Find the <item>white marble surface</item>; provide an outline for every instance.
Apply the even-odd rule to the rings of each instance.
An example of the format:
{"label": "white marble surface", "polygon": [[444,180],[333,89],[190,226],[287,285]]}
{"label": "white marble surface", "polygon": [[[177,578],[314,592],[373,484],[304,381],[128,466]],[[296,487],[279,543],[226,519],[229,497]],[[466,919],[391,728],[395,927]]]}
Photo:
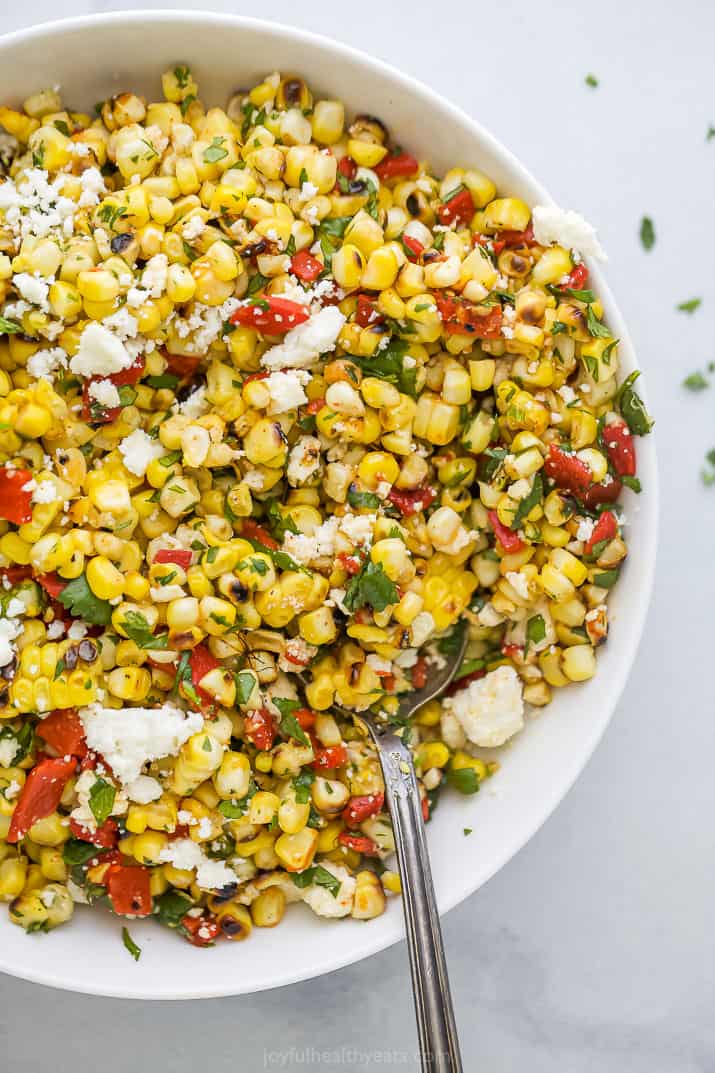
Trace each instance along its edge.
{"label": "white marble surface", "polygon": [[[715,140],[706,145],[707,125],[715,123],[714,8],[700,0],[639,0],[576,4],[569,0],[503,0],[497,5],[364,0],[359,5],[273,0],[266,16],[336,36],[385,59],[426,81],[474,114],[523,159],[556,197],[597,223],[612,260],[608,274],[647,372],[650,399],[658,420],[663,510],[657,586],[644,641],[628,687],[606,738],[578,784],[543,830],[486,888],[446,917],[445,930],[466,1068],[494,1073],[704,1073],[715,1069],[713,1005],[713,805],[713,706],[705,668],[714,655],[709,603],[715,596],[715,563],[712,548],[715,491],[702,488],[698,473],[703,452],[715,445],[713,390],[693,397],[679,387],[684,375],[714,359],[715,289],[712,270]],[[354,967],[286,990],[240,999],[149,1006],[63,994],[0,976],[0,1069],[13,1073],[126,1073],[127,1069],[256,1073],[261,1069],[413,1069],[414,1033],[404,945]],[[31,0],[0,11],[1,32],[57,17],[59,5]],[[636,232],[644,212],[655,219],[658,245],[646,256]],[[142,5],[64,0],[64,15]],[[704,306],[692,317],[673,311],[677,301],[700,295]],[[601,79],[596,91],[583,85],[590,70]],[[337,1052],[329,1061],[310,1050]],[[227,2],[212,9],[239,10]]]}

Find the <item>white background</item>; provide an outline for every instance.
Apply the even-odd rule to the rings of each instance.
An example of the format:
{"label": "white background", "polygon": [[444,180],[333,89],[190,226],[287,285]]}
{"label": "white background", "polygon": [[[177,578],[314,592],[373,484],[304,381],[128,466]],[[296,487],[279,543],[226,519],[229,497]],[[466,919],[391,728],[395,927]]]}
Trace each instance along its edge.
{"label": "white background", "polygon": [[[444,926],[467,1073],[477,1069],[497,1073],[705,1073],[715,1069],[713,993],[715,754],[709,665],[715,659],[713,526],[715,497],[698,479],[703,454],[715,445],[713,390],[692,396],[680,387],[683,376],[715,359],[714,211],[715,140],[705,143],[708,126],[715,123],[714,8],[703,0],[600,0],[599,4],[557,0],[501,0],[497,5],[370,0],[355,3],[273,0],[267,8],[216,3],[206,7],[289,22],[336,37],[399,66],[464,107],[514,151],[564,206],[577,208],[596,224],[611,260],[607,274],[639,352],[658,429],[663,506],[657,588],[640,654],[613,723],[581,780],[543,830],[487,887],[447,916]],[[254,997],[195,1003],[149,1005],[75,996],[0,977],[0,1070],[9,1073],[150,1073],[257,1073],[262,1069],[418,1069],[405,949],[402,945],[329,977]],[[142,6],[138,4],[26,1],[0,11],[0,33],[65,15]],[[646,255],[637,238],[642,214],[654,218],[658,244]],[[700,295],[704,305],[692,316],[674,311],[677,301]],[[588,71],[601,80],[595,91],[583,83]]]}

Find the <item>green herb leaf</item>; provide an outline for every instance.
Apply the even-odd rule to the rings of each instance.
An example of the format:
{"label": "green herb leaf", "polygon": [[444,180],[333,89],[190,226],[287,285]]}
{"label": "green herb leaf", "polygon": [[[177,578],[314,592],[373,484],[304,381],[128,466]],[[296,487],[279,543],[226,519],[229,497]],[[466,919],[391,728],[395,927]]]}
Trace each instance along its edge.
{"label": "green herb leaf", "polygon": [[240,705],[246,704],[253,692],[256,684],[256,677],[252,672],[243,670],[238,672],[235,676],[236,691],[237,691],[236,703]]}
{"label": "green herb leaf", "polygon": [[3,316],[0,316],[0,335],[6,335],[21,333],[23,330],[22,326],[18,323]]}
{"label": "green herb leaf", "polygon": [[486,667],[486,663],[484,659],[475,658],[463,661],[458,670],[455,676],[455,681],[465,677],[485,668]]}
{"label": "green herb leaf", "polygon": [[358,509],[363,507],[375,510],[379,508],[381,504],[380,498],[375,493],[360,491],[355,489],[351,486],[348,490],[347,498],[349,505]]}
{"label": "green herb leaf", "polygon": [[540,503],[543,497],[543,479],[541,473],[537,472],[534,478],[532,488],[529,494],[520,501],[510,528],[514,530],[518,529],[521,524],[535,506]]}
{"label": "green herb leaf", "polygon": [[416,397],[416,367],[409,367],[405,366],[404,360],[409,344],[402,339],[391,339],[388,346],[369,357],[352,356],[352,360],[360,366],[364,376],[370,376],[385,380],[395,385],[404,394]]}
{"label": "green herb leaf", "polygon": [[127,611],[121,625],[128,637],[132,640],[142,649],[166,649],[168,644],[168,634],[155,636],[146,618],[141,612]]}
{"label": "green herb leaf", "polygon": [[291,700],[287,698],[281,698],[273,697],[273,702],[281,713],[280,726],[281,733],[286,737],[291,737],[298,741],[302,744],[307,746],[311,745],[309,741],[293,713],[303,706],[300,702]]}
{"label": "green herb leaf", "polygon": [[214,163],[228,156],[228,151],[225,147],[225,138],[219,135],[213,137],[210,146],[205,149],[203,153],[203,159],[205,163]]}
{"label": "green herb leaf", "polygon": [[94,595],[87,581],[84,573],[77,578],[69,581],[60,593],[57,598],[72,615],[83,619],[90,624],[99,625],[108,625],[111,619],[112,605],[106,600],[100,599]]}
{"label": "green herb leaf", "polygon": [[594,575],[593,580],[593,584],[601,588],[609,589],[614,586],[618,579],[620,573],[619,569],[611,569]]}
{"label": "green herb leaf", "polygon": [[267,510],[267,518],[269,525],[271,534],[277,541],[282,542],[287,532],[296,535],[300,532],[291,515],[289,512],[284,513],[276,500],[270,500]]}
{"label": "green herb leaf", "polygon": [[141,954],[141,948],[133,941],[127,928],[123,926],[122,931],[122,938],[124,946],[128,951],[135,961],[139,961]]}
{"label": "green herb leaf", "polygon": [[186,914],[193,906],[193,900],[187,895],[173,888],[154,900],[154,914],[159,922],[171,928],[177,928]]}
{"label": "green herb leaf", "polygon": [[690,391],[697,392],[707,389],[709,386],[709,382],[701,372],[697,371],[684,378],[683,386]]}
{"label": "green herb leaf", "polygon": [[316,777],[314,772],[309,769],[304,769],[291,781],[294,789],[296,802],[301,804],[308,803],[311,793],[311,787]]}
{"label": "green herb leaf", "polygon": [[99,828],[108,819],[114,806],[116,795],[116,789],[111,783],[100,777],[93,784],[89,792],[89,806]]}
{"label": "green herb leaf", "polygon": [[243,536],[242,539],[247,540],[255,550],[260,552],[269,556],[277,568],[284,571],[289,571],[300,572],[312,576],[312,571],[303,565],[298,563],[288,554],[278,549],[271,549],[257,540]]}
{"label": "green herb leaf", "polygon": [[544,640],[546,636],[546,628],[544,618],[540,613],[527,620],[526,632],[525,655],[530,644],[537,644]]}
{"label": "green herb leaf", "polygon": [[594,312],[591,304],[587,305],[586,314],[587,328],[592,337],[599,338],[610,338],[611,333],[607,326],[602,323],[596,316]]}
{"label": "green herb leaf", "polygon": [[646,251],[652,249],[655,244],[656,239],[653,221],[650,217],[644,216],[641,221],[640,230],[640,240],[643,247]]}
{"label": "green herb leaf", "polygon": [[623,484],[637,494],[639,494],[642,490],[642,485],[640,479],[634,476],[624,475],[620,478]]}
{"label": "green herb leaf", "polygon": [[628,376],[621,386],[618,396],[618,400],[621,414],[628,426],[631,433],[638,435],[645,435],[649,433],[654,423],[646,411],[643,401],[634,389],[633,385],[641,373],[636,371]]}
{"label": "green herb leaf", "polygon": [[165,389],[175,390],[179,383],[179,377],[168,373],[152,376],[148,376],[143,382],[148,386],[155,389]]}
{"label": "green herb leaf", "polygon": [[468,767],[455,769],[450,766],[447,773],[447,779],[450,784],[461,793],[467,795],[473,794],[479,791],[479,780],[474,768]]}
{"label": "green herb leaf", "polygon": [[681,302],[676,307],[677,311],[682,311],[690,314],[699,308],[702,302],[701,298],[697,297],[692,299]]}
{"label": "green herb leaf", "polygon": [[64,844],[63,851],[63,860],[68,866],[72,867],[85,864],[103,851],[99,848],[92,844],[76,838],[71,838]]}
{"label": "green herb leaf", "polygon": [[329,890],[333,897],[337,897],[340,889],[340,880],[324,867],[320,865],[316,865],[292,875],[292,879],[297,888],[304,889],[312,884],[324,887]]}
{"label": "green herb leaf", "polygon": [[474,832],[472,828],[463,828],[463,834],[466,836],[470,835]]}
{"label": "green herb leaf", "polygon": [[368,605],[376,611],[383,611],[386,607],[399,602],[399,595],[395,585],[385,572],[381,563],[376,564],[368,559],[358,574],[352,578],[347,588],[344,603],[345,607],[354,612],[363,606]]}
{"label": "green herb leaf", "polygon": [[22,762],[32,749],[34,744],[34,727],[29,723],[24,723],[20,729],[16,731],[7,725],[0,730],[0,741],[7,740],[14,740],[15,746],[15,752],[10,762],[11,767]]}
{"label": "green herb leaf", "polygon": [[450,632],[439,638],[437,642],[437,648],[440,654],[450,659],[459,651],[463,641],[464,633],[466,626],[466,620],[459,620]]}
{"label": "green herb leaf", "polygon": [[595,75],[590,73],[586,75],[584,80],[586,85],[592,88],[598,87],[599,81]]}
{"label": "green herb leaf", "polygon": [[159,464],[165,468],[169,468],[181,459],[182,455],[182,450],[174,450],[163,456],[159,460]]}
{"label": "green herb leaf", "polygon": [[706,135],[706,141],[708,142],[715,138],[715,126],[709,125]]}

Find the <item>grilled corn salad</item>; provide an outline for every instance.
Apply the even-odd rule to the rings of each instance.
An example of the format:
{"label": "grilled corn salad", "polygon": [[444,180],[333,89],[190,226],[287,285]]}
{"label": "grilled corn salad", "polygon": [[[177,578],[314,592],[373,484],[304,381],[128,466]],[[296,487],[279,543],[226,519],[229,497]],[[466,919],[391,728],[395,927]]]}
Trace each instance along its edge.
{"label": "grilled corn salad", "polygon": [[619,387],[618,343],[605,325],[580,254],[599,255],[595,232],[578,214],[503,196],[482,171],[457,166],[438,179],[374,116],[347,118],[340,100],[316,99],[302,79],[273,74],[219,108],[205,108],[189,67],[162,74],[163,99],[153,104],[128,91],[98,104],[94,116],[67,110],[55,89],[38,92],[18,110],[0,106],[0,646],[0,894],[12,921],[32,933],[70,920],[75,903],[100,903],[124,917],[152,916],[200,947],[279,924],[288,903],[302,901],[322,917],[375,918],[400,880],[384,863],[394,849],[378,763],[360,722],[335,713],[334,706],[398,723],[398,699],[448,659],[459,630],[469,629],[467,655],[449,697],[425,705],[404,732],[414,750],[427,819],[444,784],[470,794],[497,768],[493,751],[523,728],[525,707],[548,705],[554,690],[592,677],[608,627],[606,601],[626,554],[619,501],[624,485],[638,491],[634,439],[652,424],[629,376]]}

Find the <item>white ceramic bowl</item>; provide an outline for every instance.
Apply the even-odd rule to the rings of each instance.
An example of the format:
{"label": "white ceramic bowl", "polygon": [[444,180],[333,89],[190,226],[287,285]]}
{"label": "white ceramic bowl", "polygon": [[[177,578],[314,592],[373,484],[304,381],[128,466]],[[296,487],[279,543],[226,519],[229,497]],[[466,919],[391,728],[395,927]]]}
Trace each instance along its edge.
{"label": "white ceramic bowl", "polygon": [[[495,179],[501,192],[519,195],[532,204],[551,200],[523,166],[478,123],[425,87],[382,63],[335,42],[291,28],[220,14],[163,11],[109,14],[54,23],[9,35],[0,41],[3,104],[17,104],[39,87],[60,83],[65,102],[90,111],[95,101],[126,88],[159,99],[161,71],[178,62],[188,62],[198,79],[203,101],[222,106],[230,93],[275,70],[302,74],[318,94],[344,99],[349,110],[379,115],[408,149],[430,159],[438,172],[456,164],[477,166]],[[581,772],[610,719],[631,667],[644,623],[655,564],[657,516],[657,480],[653,442],[651,437],[638,442],[639,472],[646,487],[637,511],[629,510],[631,556],[612,601],[613,623],[609,642],[599,654],[597,678],[586,684],[558,692],[552,704],[533,721],[503,756],[503,767],[488,791],[470,799],[446,792],[428,832],[440,909],[445,912],[476,890],[513,856],[539,828]],[[397,941],[403,934],[401,906],[394,898],[386,915],[371,922],[321,922],[304,906],[294,908],[277,931],[256,931],[245,945],[224,943],[209,951],[198,951],[166,930],[148,922],[131,924],[131,932],[144,951],[138,964],[121,947],[121,923],[104,912],[79,908],[72,923],[45,936],[27,936],[0,912],[0,969],[32,981],[93,994],[150,999],[198,998],[253,992],[320,975],[370,955]],[[627,330],[599,271],[593,266],[594,286],[605,302],[607,319],[621,341],[619,350],[625,373],[636,365]],[[475,828],[475,838],[463,839],[464,826]]]}

